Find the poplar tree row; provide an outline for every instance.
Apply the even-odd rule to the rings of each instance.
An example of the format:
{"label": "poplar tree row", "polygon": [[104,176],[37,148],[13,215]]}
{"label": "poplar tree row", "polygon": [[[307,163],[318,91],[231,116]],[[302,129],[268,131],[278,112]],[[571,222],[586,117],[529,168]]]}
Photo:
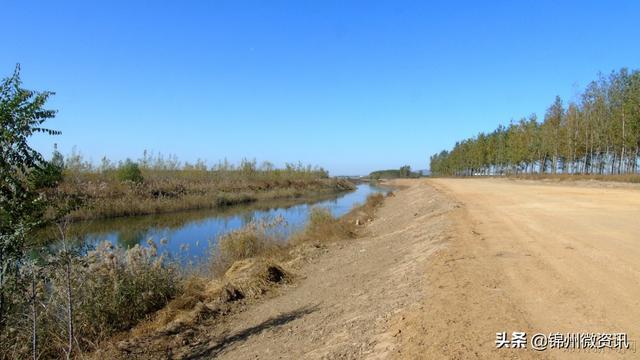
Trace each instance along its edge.
{"label": "poplar tree row", "polygon": [[431,172],[436,175],[461,176],[537,173],[588,174],[623,174],[638,173],[639,168],[640,144],[640,71],[622,69],[607,76],[601,75],[587,86],[576,102],[570,102],[566,107],[558,96],[540,122],[535,114],[505,126],[501,125],[491,133],[481,133],[474,137],[456,143],[452,151],[443,151],[430,157]]}

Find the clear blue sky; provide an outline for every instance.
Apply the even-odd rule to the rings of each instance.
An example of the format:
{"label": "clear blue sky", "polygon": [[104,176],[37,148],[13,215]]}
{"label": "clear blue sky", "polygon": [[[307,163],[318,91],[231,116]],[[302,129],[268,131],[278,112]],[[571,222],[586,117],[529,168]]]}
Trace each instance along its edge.
{"label": "clear blue sky", "polygon": [[421,1],[172,1],[44,1],[4,0],[1,6],[3,19],[0,73],[7,77],[19,61],[25,87],[58,92],[49,105],[60,112],[50,126],[64,132],[56,138],[35,137],[32,142],[41,150],[49,154],[55,141],[65,154],[75,145],[83,154],[97,162],[104,154],[113,159],[138,158],[144,149],[175,154],[182,160],[208,159],[212,163],[225,158],[235,162],[244,157],[276,162],[299,161],[320,165],[336,174],[356,174],[408,164],[417,169],[428,168],[428,156],[465,138],[534,112],[541,115],[557,94],[569,101],[600,71],[607,73],[620,67],[638,68],[640,57],[640,1],[520,1],[435,2]]}

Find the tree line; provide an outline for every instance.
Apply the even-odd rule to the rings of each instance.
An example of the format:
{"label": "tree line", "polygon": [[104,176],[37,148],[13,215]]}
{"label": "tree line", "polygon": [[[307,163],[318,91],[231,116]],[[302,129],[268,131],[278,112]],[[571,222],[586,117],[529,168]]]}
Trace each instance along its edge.
{"label": "tree line", "polygon": [[605,75],[601,74],[578,96],[578,100],[570,102],[566,107],[558,95],[545,114],[544,119],[540,122],[535,114],[505,126],[501,125],[491,133],[481,133],[474,137],[457,142],[452,150],[445,150],[430,157],[431,172],[436,175],[457,176],[521,174],[596,174],[601,175],[638,173],[640,152],[640,71],[623,69]]}
{"label": "tree line", "polygon": [[380,170],[374,171],[369,174],[369,178],[375,180],[384,179],[403,178],[407,178],[420,177],[421,174],[418,172],[412,172],[410,165],[405,165],[397,169]]}

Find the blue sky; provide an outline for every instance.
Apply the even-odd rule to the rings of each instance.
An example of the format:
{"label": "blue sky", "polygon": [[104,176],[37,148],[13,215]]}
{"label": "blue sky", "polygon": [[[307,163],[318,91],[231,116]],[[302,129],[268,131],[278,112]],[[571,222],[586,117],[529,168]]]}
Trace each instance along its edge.
{"label": "blue sky", "polygon": [[64,154],[75,147],[96,163],[104,154],[113,159],[138,158],[144,149],[175,155],[185,161],[253,158],[279,163],[300,161],[324,166],[334,174],[360,174],[382,168],[396,168],[406,163],[417,169],[428,168],[428,156],[465,138],[535,112],[541,115],[557,94],[569,101],[600,71],[606,73],[622,67],[638,68],[640,53],[639,1],[494,1],[474,2],[384,1],[120,1],[46,1],[4,0],[0,75],[8,76],[17,62],[21,64],[24,87],[57,92],[49,105],[60,113],[49,125],[64,132],[60,137],[33,137],[33,145],[49,154],[56,142]]}

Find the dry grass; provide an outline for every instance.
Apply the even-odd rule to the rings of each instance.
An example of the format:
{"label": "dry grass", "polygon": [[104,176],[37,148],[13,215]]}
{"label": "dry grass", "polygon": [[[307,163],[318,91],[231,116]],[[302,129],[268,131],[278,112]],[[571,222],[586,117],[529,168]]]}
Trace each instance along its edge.
{"label": "dry grass", "polygon": [[100,351],[93,353],[91,358],[128,358],[130,353],[145,354],[144,358],[165,357],[167,349],[184,345],[181,340],[195,329],[214,325],[221,317],[233,312],[237,305],[261,297],[273,287],[292,280],[294,276],[273,262],[259,257],[236,261],[220,278],[209,279],[202,277],[192,277],[186,280],[182,293],[161,310],[152,318],[138,325],[131,331],[121,333],[102,345]]}
{"label": "dry grass", "polygon": [[294,245],[306,242],[324,242],[345,239],[351,239],[356,237],[358,227],[372,220],[376,209],[381,205],[384,199],[384,195],[379,193],[368,196],[364,204],[359,206],[355,206],[352,211],[340,218],[336,218],[327,210],[323,208],[314,208],[311,212],[306,226],[304,230],[292,236],[290,243]]}
{"label": "dry grass", "polygon": [[161,308],[180,291],[181,285],[177,268],[165,262],[162,256],[158,256],[154,244],[150,247],[135,247],[131,249],[114,248],[106,242],[101,248],[88,254],[87,266],[78,272],[77,276],[83,278],[75,290],[82,302],[76,306],[78,315],[75,320],[87,329],[81,332],[85,338],[99,339],[118,331],[129,328],[137,323],[147,315]]}
{"label": "dry grass", "polygon": [[214,276],[220,276],[226,272],[235,262],[245,259],[276,254],[283,250],[287,245],[277,234],[274,230],[285,221],[281,216],[270,221],[253,222],[242,228],[221,236],[212,251],[211,262],[211,268]]}
{"label": "dry grass", "polygon": [[[100,320],[100,324],[118,324],[123,331],[97,346],[101,350],[92,355],[97,358],[122,356],[122,351],[129,352],[162,353],[182,338],[177,335],[203,322],[214,324],[218,317],[233,311],[234,304],[241,300],[258,298],[275,285],[290,281],[294,276],[278,264],[286,262],[293,250],[303,243],[311,243],[346,240],[357,236],[359,225],[371,220],[385,197],[380,194],[370,196],[364,205],[355,208],[343,217],[337,219],[324,209],[316,208],[310,214],[307,226],[289,242],[283,242],[282,236],[273,231],[283,220],[277,218],[266,222],[254,223],[221,237],[212,251],[211,264],[213,273],[211,277],[193,274],[176,278],[166,272],[161,275],[175,285],[170,292],[172,296],[164,296],[161,302],[152,302],[147,307],[135,306],[131,309],[122,309],[117,321],[104,315],[93,315],[100,319],[112,319],[108,321]],[[112,302],[123,305],[125,299],[132,304],[141,303],[122,295],[117,296],[106,290],[101,290],[107,296],[95,292],[95,297],[106,296],[96,302],[96,307],[106,307],[106,313],[114,316],[115,305],[105,303]],[[95,338],[103,339],[105,334],[112,332],[119,327],[112,325],[105,331],[103,326],[98,327],[100,336]],[[151,285],[145,280],[146,286],[137,285],[133,288],[146,289]],[[152,312],[162,301],[165,305],[158,311]],[[126,330],[128,326],[135,324],[136,319],[140,322],[131,330]],[[102,278],[102,270],[91,276]],[[143,279],[152,275],[142,270]],[[142,261],[157,267],[157,262]],[[145,297],[139,291],[135,291],[137,297]],[[100,256],[106,260],[110,257]]]}
{"label": "dry grass", "polygon": [[[71,303],[73,311],[74,341],[73,353],[77,354],[94,349],[96,344],[118,332],[132,327],[152,313],[162,308],[177,294],[181,292],[181,280],[176,266],[167,262],[158,254],[154,243],[147,247],[137,247],[127,250],[115,248],[106,242],[84,256],[71,257],[69,277],[66,271],[66,261],[59,258],[48,259],[50,265],[38,271],[36,279],[36,297],[38,350],[37,356],[41,358],[63,358],[67,350],[68,296],[67,280],[71,285]],[[9,331],[0,334],[0,358],[31,358],[32,314],[29,287],[25,286],[23,293],[16,293],[15,303],[21,305],[14,308],[6,324]],[[33,275],[28,266],[23,266],[23,282],[28,285]]]}
{"label": "dry grass", "polygon": [[340,239],[347,239],[355,237],[355,224],[345,219],[335,218],[327,209],[315,207],[311,210],[307,224],[303,231],[293,235],[291,242],[294,245],[306,242],[313,241],[322,242],[333,241]]}
{"label": "dry grass", "polygon": [[322,178],[310,175],[303,176],[294,172],[268,176],[264,174],[242,176],[238,174],[224,176],[216,172],[208,171],[188,171],[184,170],[166,171],[155,171],[147,170],[142,172],[145,179],[141,182],[121,182],[114,174],[91,172],[67,172],[64,180],[57,190],[61,197],[79,197],[85,199],[85,206],[71,214],[72,220],[80,220],[173,212],[177,211],[210,208],[265,200],[295,198],[305,195],[334,193],[353,189],[354,185],[345,180]]}

